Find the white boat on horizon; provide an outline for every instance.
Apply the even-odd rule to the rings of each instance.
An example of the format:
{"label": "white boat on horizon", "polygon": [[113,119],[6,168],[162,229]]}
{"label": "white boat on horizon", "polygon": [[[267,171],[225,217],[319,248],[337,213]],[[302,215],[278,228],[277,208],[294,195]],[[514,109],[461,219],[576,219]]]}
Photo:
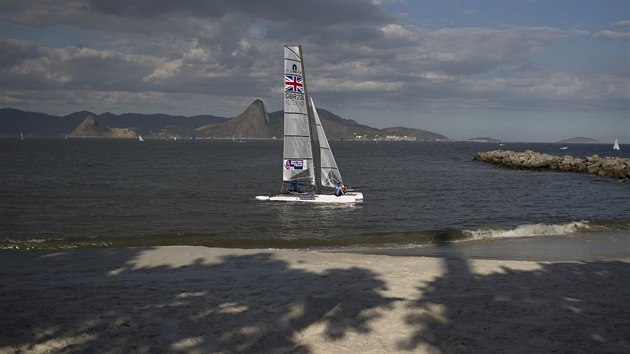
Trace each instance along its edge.
{"label": "white boat on horizon", "polygon": [[620,150],[620,148],[618,143],[618,139],[617,140],[616,138],[613,146],[613,150],[618,151]]}
{"label": "white boat on horizon", "polygon": [[138,139],[140,142],[144,142],[144,140],[140,134],[138,137]]}
{"label": "white boat on horizon", "polygon": [[[313,100],[308,94],[301,46],[284,46],[284,121],[283,176],[282,188],[279,194],[256,196],[256,200],[322,203],[354,203],[363,201],[363,193],[349,189],[343,194],[338,196],[332,193],[332,189],[344,184],[342,178],[327,139]],[[316,161],[314,157],[314,133],[318,136],[320,161]],[[320,190],[325,187],[330,188],[331,192],[325,194]],[[316,127],[316,133],[311,130],[311,123]],[[318,182],[316,174],[320,177]]]}

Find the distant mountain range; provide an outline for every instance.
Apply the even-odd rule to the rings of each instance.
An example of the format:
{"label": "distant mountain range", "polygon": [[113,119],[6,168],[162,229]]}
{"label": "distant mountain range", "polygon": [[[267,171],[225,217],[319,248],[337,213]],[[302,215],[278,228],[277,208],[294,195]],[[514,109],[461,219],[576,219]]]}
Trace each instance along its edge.
{"label": "distant mountain range", "polygon": [[[177,116],[162,114],[147,114],[129,113],[118,115],[110,113],[97,114],[86,111],[82,111],[63,116],[55,116],[42,113],[23,111],[10,108],[0,109],[0,136],[14,136],[22,133],[27,136],[50,137],[68,135],[89,117],[100,127],[130,129],[139,134],[148,135],[159,134],[163,128],[175,127],[190,131],[197,127],[207,124],[224,122],[229,119],[208,115],[203,115],[191,117]],[[86,134],[96,134],[97,131],[86,132]],[[86,125],[92,124],[91,120],[87,120]],[[78,131],[76,136],[81,136]]]}
{"label": "distant mountain range", "polygon": [[584,137],[573,137],[575,138],[571,138],[559,141],[558,143],[575,144],[597,144],[600,142],[597,140],[592,138]]}
{"label": "distant mountain range", "polygon": [[[193,135],[199,138],[223,138],[258,139],[281,138],[283,134],[283,111],[268,113],[263,102],[255,99],[243,113],[233,118],[227,118],[210,115],[202,115],[190,117],[161,114],[147,114],[129,113],[118,115],[111,113],[96,114],[86,111],[78,112],[63,116],[55,116],[42,113],[30,112],[9,108],[0,109],[0,136],[18,136],[22,133],[27,136],[51,137],[62,136],[77,138],[134,138],[140,135],[149,138],[189,137]],[[342,118],[327,110],[318,108],[318,112],[327,135],[329,139],[373,139],[378,138],[383,139],[388,136],[406,136],[418,141],[449,141],[446,136],[420,129],[399,127],[380,129],[360,124],[352,120]]]}

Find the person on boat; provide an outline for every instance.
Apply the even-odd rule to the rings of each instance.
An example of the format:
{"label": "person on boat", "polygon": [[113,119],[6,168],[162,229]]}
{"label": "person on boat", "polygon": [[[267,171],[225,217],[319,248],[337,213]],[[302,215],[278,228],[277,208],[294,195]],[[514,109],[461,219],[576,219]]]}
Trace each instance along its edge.
{"label": "person on boat", "polygon": [[293,193],[300,193],[302,192],[300,183],[296,182],[292,182],[289,187],[288,190],[288,192]]}
{"label": "person on boat", "polygon": [[337,186],[335,188],[335,195],[337,196],[341,196],[345,194],[345,185],[344,187],[343,183],[339,182]]}

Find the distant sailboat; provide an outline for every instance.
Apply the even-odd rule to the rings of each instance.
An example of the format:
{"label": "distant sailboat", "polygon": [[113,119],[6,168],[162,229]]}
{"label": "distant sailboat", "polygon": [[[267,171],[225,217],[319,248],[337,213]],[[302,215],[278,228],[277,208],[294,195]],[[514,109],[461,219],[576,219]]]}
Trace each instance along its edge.
{"label": "distant sailboat", "polygon": [[22,132],[20,134],[20,140],[24,140],[24,136]]}
{"label": "distant sailboat", "polygon": [[144,140],[140,134],[138,137],[138,139],[140,142],[144,142]]}
{"label": "distant sailboat", "polygon": [[620,150],[619,143],[618,145],[618,141],[616,138],[613,146],[613,150],[618,151]]}

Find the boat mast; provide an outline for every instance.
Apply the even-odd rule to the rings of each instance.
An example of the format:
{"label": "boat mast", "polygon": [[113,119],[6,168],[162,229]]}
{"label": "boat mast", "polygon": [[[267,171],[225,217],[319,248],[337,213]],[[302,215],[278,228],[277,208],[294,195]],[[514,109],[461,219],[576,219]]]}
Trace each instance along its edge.
{"label": "boat mast", "polygon": [[316,193],[318,192],[318,183],[316,161],[314,143],[313,117],[312,108],[309,102],[308,93],[308,88],[305,69],[305,65],[301,45],[298,45],[299,55],[301,61],[303,82],[305,104],[307,105],[307,112],[309,131],[311,150],[313,155],[312,164],[314,181],[313,182],[313,192]]}

